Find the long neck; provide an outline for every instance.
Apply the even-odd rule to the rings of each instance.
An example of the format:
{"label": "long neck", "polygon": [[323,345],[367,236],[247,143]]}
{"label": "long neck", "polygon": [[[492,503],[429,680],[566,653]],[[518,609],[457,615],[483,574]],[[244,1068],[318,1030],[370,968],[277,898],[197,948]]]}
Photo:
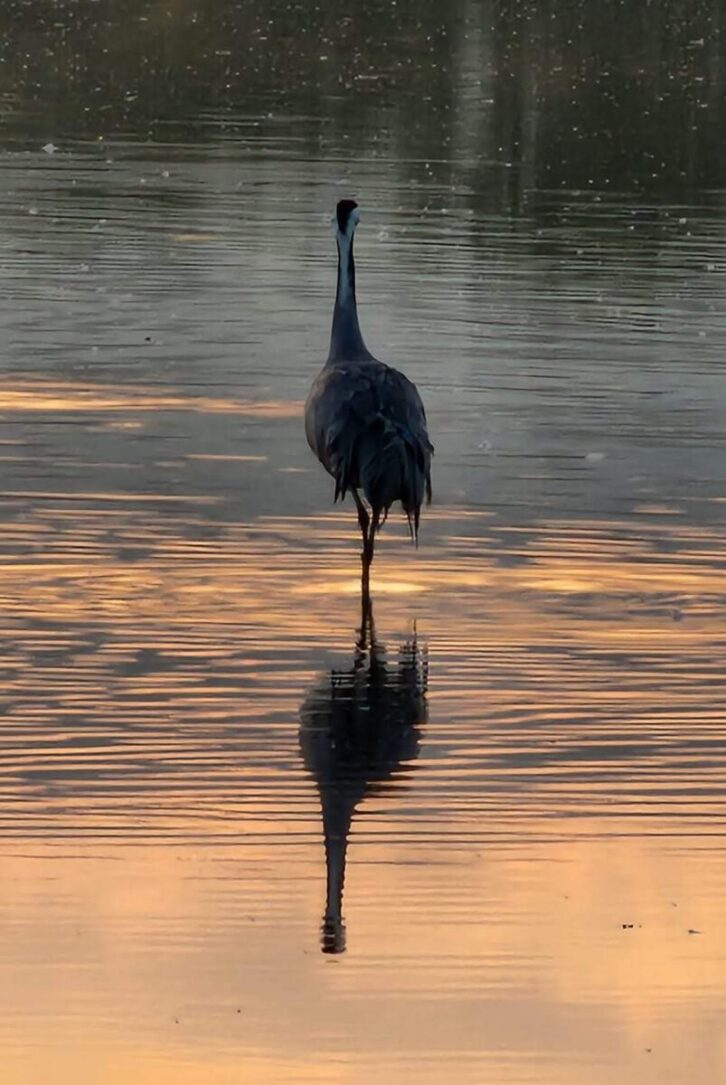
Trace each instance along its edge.
{"label": "long neck", "polygon": [[355,287],[355,269],[353,255],[353,237],[338,231],[337,236],[338,258],[338,272],[336,296],[328,361],[351,360],[365,360],[373,358],[363,341],[358,320]]}

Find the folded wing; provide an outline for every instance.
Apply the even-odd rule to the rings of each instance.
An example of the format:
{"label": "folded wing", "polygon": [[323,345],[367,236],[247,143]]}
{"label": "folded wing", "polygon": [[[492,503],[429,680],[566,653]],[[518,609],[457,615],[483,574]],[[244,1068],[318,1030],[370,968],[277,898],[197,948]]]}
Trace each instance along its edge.
{"label": "folded wing", "polygon": [[361,488],[372,509],[386,514],[394,501],[401,500],[414,539],[417,533],[420,509],[425,497],[431,499],[430,465],[433,448],[427,433],[425,410],[415,385],[398,371],[381,363],[367,362],[358,366],[327,366],[314,384],[306,409],[306,428],[309,443],[335,481],[335,499],[342,498],[350,488]]}

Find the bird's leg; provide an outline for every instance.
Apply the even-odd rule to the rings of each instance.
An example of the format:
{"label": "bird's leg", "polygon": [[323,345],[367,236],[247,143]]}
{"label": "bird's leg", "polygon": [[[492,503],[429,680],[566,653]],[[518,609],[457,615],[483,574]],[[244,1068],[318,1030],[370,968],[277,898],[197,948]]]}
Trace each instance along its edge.
{"label": "bird's leg", "polygon": [[356,489],[351,489],[358,511],[358,520],[362,536],[363,544],[363,548],[361,556],[362,564],[362,591],[364,599],[368,596],[369,588],[369,576],[370,558],[368,557],[369,543],[369,534],[370,518],[367,510]]}
{"label": "bird's leg", "polygon": [[[367,532],[364,536],[364,540],[363,551],[361,556],[362,562],[362,598],[364,607],[370,606],[370,568],[373,560],[375,535],[379,525],[380,513],[374,510]],[[366,513],[366,522],[369,519]]]}
{"label": "bird's leg", "polygon": [[367,544],[367,553],[369,567],[372,562],[374,554],[374,549],[375,537],[379,529],[381,517],[381,510],[373,510],[372,519],[369,530]]}
{"label": "bird's leg", "polygon": [[368,610],[367,614],[368,618],[368,624],[371,652],[375,651],[376,647],[376,637],[373,613],[372,602],[369,598],[368,605]]}
{"label": "bird's leg", "polygon": [[361,622],[360,626],[359,639],[356,645],[357,650],[363,655],[367,650],[369,645],[369,632],[372,627],[372,606],[369,592],[363,591],[361,597]]}
{"label": "bird's leg", "polygon": [[351,489],[357,508],[359,525],[363,537],[364,547],[365,548],[370,520],[367,510],[356,489]]}
{"label": "bird's leg", "polygon": [[367,606],[370,599],[370,561],[367,555],[367,541],[361,556],[362,564],[361,589],[362,601],[363,607]]}

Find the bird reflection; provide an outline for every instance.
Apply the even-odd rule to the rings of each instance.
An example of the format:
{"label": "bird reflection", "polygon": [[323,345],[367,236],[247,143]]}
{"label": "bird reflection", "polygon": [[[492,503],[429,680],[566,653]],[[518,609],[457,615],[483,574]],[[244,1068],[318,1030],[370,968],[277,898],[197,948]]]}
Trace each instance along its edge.
{"label": "bird reflection", "polygon": [[310,690],[301,708],[300,747],[304,763],[316,782],[321,802],[327,873],[326,905],[322,923],[322,952],[334,954],[345,951],[345,929],[342,914],[342,904],[348,836],[355,809],[368,793],[380,793],[384,784],[418,755],[420,727],[426,720],[427,664],[425,654],[419,650],[415,636],[400,647],[397,662],[387,661],[385,647],[376,641],[371,601],[364,596],[360,630],[351,667],[333,671]]}

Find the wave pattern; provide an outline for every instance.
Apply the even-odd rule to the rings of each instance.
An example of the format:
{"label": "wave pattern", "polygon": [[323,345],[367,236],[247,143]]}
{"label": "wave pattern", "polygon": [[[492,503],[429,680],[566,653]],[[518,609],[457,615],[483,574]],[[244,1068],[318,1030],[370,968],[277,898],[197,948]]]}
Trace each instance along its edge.
{"label": "wave pattern", "polygon": [[[121,76],[123,55],[85,41],[87,20],[33,24],[32,3],[14,22],[17,86],[2,99],[12,138],[1,161],[0,420],[0,1043],[6,1085],[228,1085],[232,1082],[460,1085],[668,1085],[726,1080],[723,1044],[726,748],[724,672],[724,244],[722,194],[683,176],[685,161],[717,171],[717,123],[703,145],[690,123],[718,106],[718,34],[662,14],[685,37],[671,57],[662,42],[622,84],[644,107],[631,111],[612,98],[616,127],[586,146],[612,150],[612,188],[596,193],[582,134],[580,27],[533,16],[500,28],[501,55],[492,54],[480,5],[463,4],[449,34],[427,33],[436,5],[422,6],[414,53],[406,5],[380,6],[373,20],[394,19],[376,66],[367,48],[353,58],[368,127],[358,132],[331,51],[316,32],[297,80],[268,71],[269,33],[300,35],[295,4],[274,18],[242,3],[210,28],[203,12],[163,12],[141,2],[122,21],[160,49],[149,69],[167,104]],[[374,622],[360,613],[356,522],[349,506],[331,510],[332,489],[304,446],[299,413],[326,346],[335,265],[326,219],[354,182],[363,212],[357,243],[361,322],[372,349],[406,370],[423,392],[436,449],[433,504],[416,553],[392,515],[373,568]],[[660,115],[689,118],[682,144],[660,122],[673,157],[672,204],[646,196],[664,151],[643,155],[652,120],[651,79]],[[94,90],[56,108],[55,71],[82,37],[72,70]],[[536,88],[536,58],[549,24],[566,38]],[[102,22],[108,49],[127,44],[115,7]],[[180,50],[181,84],[157,75]],[[193,76],[202,58],[209,81],[210,104]],[[607,84],[596,84],[592,100],[605,109]],[[450,155],[441,137],[458,114]],[[153,126],[142,110],[172,110]],[[620,148],[629,114],[641,121]],[[396,76],[387,45],[406,61]]]}

